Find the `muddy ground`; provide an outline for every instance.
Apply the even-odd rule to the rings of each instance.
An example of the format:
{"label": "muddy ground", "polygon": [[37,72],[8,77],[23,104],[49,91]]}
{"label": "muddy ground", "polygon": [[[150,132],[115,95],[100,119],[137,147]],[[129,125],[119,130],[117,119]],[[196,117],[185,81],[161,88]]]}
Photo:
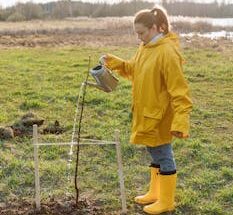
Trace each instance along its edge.
{"label": "muddy ground", "polygon": [[78,206],[76,206],[75,198],[68,198],[64,199],[58,199],[60,200],[51,199],[45,202],[42,202],[40,211],[35,210],[35,205],[27,200],[16,201],[12,201],[8,203],[4,204],[0,204],[0,215],[62,215],[66,214],[67,215],[103,215],[105,214],[101,207],[97,205],[97,203],[91,201],[86,199],[80,199]]}

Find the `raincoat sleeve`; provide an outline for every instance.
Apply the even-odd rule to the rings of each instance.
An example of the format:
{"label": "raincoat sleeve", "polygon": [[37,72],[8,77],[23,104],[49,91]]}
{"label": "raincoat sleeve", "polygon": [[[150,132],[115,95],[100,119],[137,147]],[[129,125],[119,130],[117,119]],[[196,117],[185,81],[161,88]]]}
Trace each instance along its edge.
{"label": "raincoat sleeve", "polygon": [[135,56],[129,60],[124,60],[120,58],[110,54],[107,54],[106,58],[106,62],[105,63],[106,67],[110,69],[110,70],[114,70],[121,76],[130,80],[131,80],[133,79],[134,67],[135,60]]}
{"label": "raincoat sleeve", "polygon": [[189,121],[190,115],[189,117],[192,107],[192,102],[190,98],[189,88],[183,74],[182,64],[182,60],[181,56],[177,53],[167,52],[166,56],[164,60],[164,67],[163,71],[164,75],[164,79],[167,87],[168,92],[170,95],[172,104],[174,111],[174,116],[171,127],[171,132],[174,131],[182,132],[183,133],[183,137],[189,137],[190,119]]}

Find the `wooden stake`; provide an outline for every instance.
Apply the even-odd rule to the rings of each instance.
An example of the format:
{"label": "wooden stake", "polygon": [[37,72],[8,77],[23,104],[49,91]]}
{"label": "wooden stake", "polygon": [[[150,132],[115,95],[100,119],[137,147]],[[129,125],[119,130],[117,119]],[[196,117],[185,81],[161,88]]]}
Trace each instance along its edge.
{"label": "wooden stake", "polygon": [[115,130],[115,136],[116,146],[117,158],[118,166],[118,170],[120,185],[121,198],[122,206],[122,213],[125,214],[127,213],[126,198],[125,192],[124,179],[123,173],[122,156],[121,152],[120,137],[119,139],[120,135],[120,131],[119,130]]}
{"label": "wooden stake", "polygon": [[33,125],[33,137],[34,153],[34,157],[35,173],[35,196],[36,210],[39,211],[40,211],[41,207],[40,200],[40,184],[39,173],[39,169],[38,152],[38,127],[37,125]]}

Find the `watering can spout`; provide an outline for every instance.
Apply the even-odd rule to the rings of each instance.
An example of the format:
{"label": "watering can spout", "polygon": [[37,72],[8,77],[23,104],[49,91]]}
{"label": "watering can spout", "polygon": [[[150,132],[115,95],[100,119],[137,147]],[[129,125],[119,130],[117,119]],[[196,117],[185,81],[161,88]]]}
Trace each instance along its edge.
{"label": "watering can spout", "polygon": [[86,85],[94,87],[101,90],[105,90],[103,88],[96,83],[92,82],[85,82]]}

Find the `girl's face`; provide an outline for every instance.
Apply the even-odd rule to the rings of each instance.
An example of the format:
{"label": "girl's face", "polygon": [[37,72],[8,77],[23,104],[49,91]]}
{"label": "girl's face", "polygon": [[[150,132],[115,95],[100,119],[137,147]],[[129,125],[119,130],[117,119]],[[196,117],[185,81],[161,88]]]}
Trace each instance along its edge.
{"label": "girl's face", "polygon": [[138,39],[139,39],[145,44],[149,43],[155,35],[159,33],[159,32],[156,25],[154,25],[150,28],[149,28],[144,25],[140,23],[136,23],[134,26],[135,31],[138,37]]}

